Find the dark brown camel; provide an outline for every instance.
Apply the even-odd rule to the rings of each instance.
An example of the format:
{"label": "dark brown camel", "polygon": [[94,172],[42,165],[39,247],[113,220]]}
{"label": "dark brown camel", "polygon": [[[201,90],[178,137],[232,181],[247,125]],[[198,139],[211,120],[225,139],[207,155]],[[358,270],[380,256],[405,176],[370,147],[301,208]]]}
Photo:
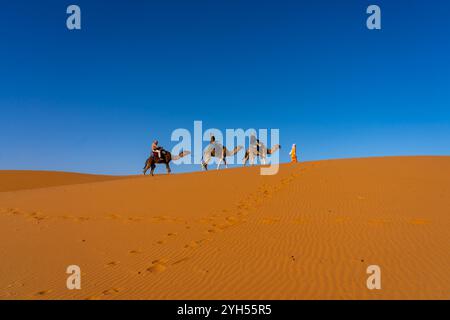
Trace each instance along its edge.
{"label": "dark brown camel", "polygon": [[172,160],[177,160],[186,156],[190,154],[190,152],[188,151],[184,151],[179,153],[179,155],[172,156],[170,152],[165,150],[161,150],[161,158],[157,159],[157,155],[150,156],[145,162],[145,166],[143,170],[143,174],[146,175],[146,173],[150,168],[150,172],[152,176],[154,175],[154,171],[156,167],[156,164],[165,164],[166,166],[167,173],[170,174],[171,170],[169,164]]}

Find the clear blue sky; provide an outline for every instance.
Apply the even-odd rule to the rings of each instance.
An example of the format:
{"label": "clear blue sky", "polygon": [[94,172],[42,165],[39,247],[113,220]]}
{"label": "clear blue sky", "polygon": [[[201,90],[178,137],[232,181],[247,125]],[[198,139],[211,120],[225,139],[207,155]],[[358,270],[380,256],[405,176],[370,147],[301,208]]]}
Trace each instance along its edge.
{"label": "clear blue sky", "polygon": [[[175,128],[193,128],[193,120],[203,120],[205,128],[280,128],[282,146],[281,161],[288,161],[289,146],[296,142],[301,160],[394,155],[450,155],[450,2],[441,0],[306,1],[294,0],[186,0],[142,1],[48,0],[30,1],[2,1],[0,9],[0,169],[55,170],[115,174],[139,174],[154,137],[170,150],[175,144],[169,137]],[[366,27],[366,9],[369,4],[379,4],[382,10],[382,31],[369,31]],[[82,12],[82,31],[66,30],[66,7],[71,4],[80,5]],[[198,166],[192,167],[176,167],[173,171],[199,170]]]}

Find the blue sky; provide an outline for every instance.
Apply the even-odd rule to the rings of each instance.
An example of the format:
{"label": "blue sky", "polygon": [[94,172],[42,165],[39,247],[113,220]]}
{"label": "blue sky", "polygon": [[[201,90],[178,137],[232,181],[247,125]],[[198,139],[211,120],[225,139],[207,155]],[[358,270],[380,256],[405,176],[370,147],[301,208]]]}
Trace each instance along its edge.
{"label": "blue sky", "polygon": [[[96,1],[92,0],[56,1],[45,0],[31,1],[16,0],[2,3],[0,13],[0,169],[54,170],[114,174],[139,174],[154,137],[170,150],[175,144],[169,137],[175,128],[192,129],[194,120],[203,120],[203,128],[280,128],[281,162],[287,162],[290,144],[297,143],[300,160],[396,155],[450,155],[450,2],[437,0],[362,1],[234,0]],[[82,31],[69,31],[66,27],[66,7],[71,4],[80,5],[82,12]],[[366,7],[377,3],[382,9],[382,30],[372,32],[366,28]],[[175,166],[174,172],[198,170],[198,166]]]}

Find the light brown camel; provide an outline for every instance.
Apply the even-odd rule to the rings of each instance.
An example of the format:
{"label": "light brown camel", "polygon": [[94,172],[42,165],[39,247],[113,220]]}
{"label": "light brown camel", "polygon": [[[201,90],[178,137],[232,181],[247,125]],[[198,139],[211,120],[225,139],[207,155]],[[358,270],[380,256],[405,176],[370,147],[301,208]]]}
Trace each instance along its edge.
{"label": "light brown camel", "polygon": [[238,146],[236,147],[231,151],[227,150],[226,147],[219,143],[214,142],[214,143],[209,146],[205,151],[203,155],[201,166],[202,166],[202,169],[208,170],[208,164],[210,160],[214,157],[219,158],[219,162],[217,167],[217,171],[222,163],[222,161],[227,169],[227,166],[226,157],[235,155],[238,152],[242,149],[242,146]]}

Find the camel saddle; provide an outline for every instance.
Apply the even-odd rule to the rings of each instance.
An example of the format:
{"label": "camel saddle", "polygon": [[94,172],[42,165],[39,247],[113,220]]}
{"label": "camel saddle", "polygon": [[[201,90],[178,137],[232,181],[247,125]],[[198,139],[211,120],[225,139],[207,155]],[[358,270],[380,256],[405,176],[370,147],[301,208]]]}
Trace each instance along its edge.
{"label": "camel saddle", "polygon": [[161,152],[161,158],[159,158],[158,152],[153,152],[153,157],[158,163],[160,162],[164,162],[164,156],[166,155],[167,151],[161,148],[160,150]]}

